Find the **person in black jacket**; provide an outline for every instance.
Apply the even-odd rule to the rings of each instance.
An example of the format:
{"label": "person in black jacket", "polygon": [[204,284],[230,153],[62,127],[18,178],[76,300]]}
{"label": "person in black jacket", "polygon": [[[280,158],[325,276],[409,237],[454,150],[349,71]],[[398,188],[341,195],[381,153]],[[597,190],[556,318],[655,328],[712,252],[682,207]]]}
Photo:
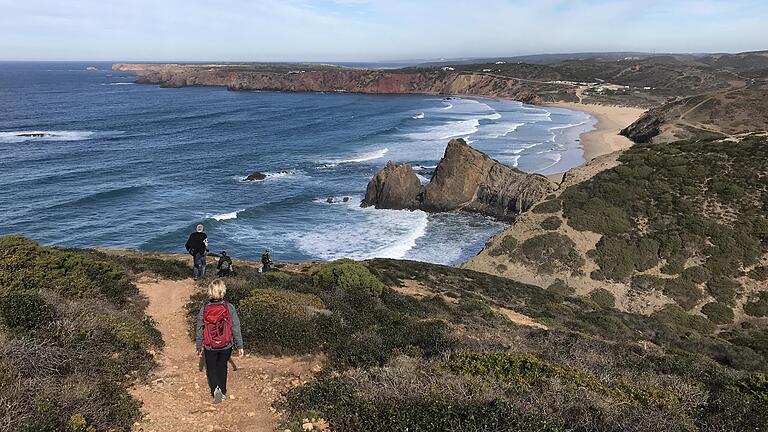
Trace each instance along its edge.
{"label": "person in black jacket", "polygon": [[271,270],[272,262],[272,260],[268,249],[265,249],[265,250],[261,257],[262,267],[262,272],[267,272]]}
{"label": "person in black jacket", "polygon": [[189,237],[185,245],[186,250],[193,256],[193,277],[196,279],[204,277],[206,269],[206,257],[208,250],[208,240],[207,235],[203,232],[204,228],[202,224],[196,226],[196,232],[193,232]]}
{"label": "person in black jacket", "polygon": [[233,264],[231,257],[228,255],[226,251],[221,251],[221,255],[217,263],[218,277],[225,277],[234,275]]}

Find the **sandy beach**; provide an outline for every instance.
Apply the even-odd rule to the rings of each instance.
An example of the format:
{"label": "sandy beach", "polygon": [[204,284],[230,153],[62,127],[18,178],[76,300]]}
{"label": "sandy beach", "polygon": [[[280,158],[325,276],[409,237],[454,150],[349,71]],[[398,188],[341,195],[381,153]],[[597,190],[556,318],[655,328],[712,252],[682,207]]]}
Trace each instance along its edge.
{"label": "sandy beach", "polygon": [[[594,130],[581,134],[580,139],[584,149],[584,160],[588,162],[599,156],[626,149],[633,144],[631,140],[619,134],[620,130],[637,120],[646,110],[641,108],[563,102],[545,104],[545,105],[586,112],[594,116],[597,120]],[[559,183],[563,177],[564,173],[559,173],[546,176],[552,180]]]}

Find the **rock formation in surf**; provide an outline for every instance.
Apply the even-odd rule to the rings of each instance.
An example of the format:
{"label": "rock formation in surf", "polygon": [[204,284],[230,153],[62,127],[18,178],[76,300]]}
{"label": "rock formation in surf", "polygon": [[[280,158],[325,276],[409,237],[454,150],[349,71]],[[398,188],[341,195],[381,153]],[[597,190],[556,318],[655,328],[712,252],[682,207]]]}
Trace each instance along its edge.
{"label": "rock formation in surf", "polygon": [[419,209],[419,204],[418,197],[419,197],[422,187],[418,178],[410,165],[406,164],[396,165],[391,160],[383,169],[376,173],[368,184],[365,197],[361,204],[363,207],[374,206],[377,208],[398,209]]}
{"label": "rock formation in surf", "polygon": [[444,155],[438,165],[430,182],[424,187],[420,186],[418,179],[409,165],[396,165],[391,162],[374,176],[368,186],[362,206],[374,206],[378,208],[419,209],[430,212],[439,212],[461,210],[483,214],[502,220],[511,220],[518,214],[527,210],[555,189],[555,185],[542,175],[525,173],[517,169],[507,166],[472,148],[462,139],[456,139],[449,142]]}
{"label": "rock formation in surf", "polygon": [[255,171],[245,178],[245,181],[260,181],[266,179],[267,175],[258,171]]}

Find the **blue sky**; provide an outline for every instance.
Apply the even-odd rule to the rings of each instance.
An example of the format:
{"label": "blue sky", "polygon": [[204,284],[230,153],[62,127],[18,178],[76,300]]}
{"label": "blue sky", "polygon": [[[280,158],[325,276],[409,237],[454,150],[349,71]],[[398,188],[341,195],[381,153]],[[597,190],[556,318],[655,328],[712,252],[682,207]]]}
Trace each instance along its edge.
{"label": "blue sky", "polygon": [[0,60],[135,60],[306,61],[373,61],[519,55],[523,54],[598,51],[729,52],[768,49],[768,0],[610,0],[321,0],[133,0],[122,2],[106,0],[0,0]]}

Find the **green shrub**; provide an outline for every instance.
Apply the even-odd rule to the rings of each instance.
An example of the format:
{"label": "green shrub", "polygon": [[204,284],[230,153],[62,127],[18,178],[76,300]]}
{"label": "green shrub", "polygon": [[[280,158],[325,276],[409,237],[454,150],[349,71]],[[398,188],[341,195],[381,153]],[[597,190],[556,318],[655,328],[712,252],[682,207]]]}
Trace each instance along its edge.
{"label": "green shrub", "polygon": [[519,248],[521,254],[515,259],[522,259],[527,262],[536,266],[542,271],[548,273],[552,273],[559,270],[564,270],[572,272],[577,272],[584,264],[584,260],[576,249],[575,244],[570,238],[564,235],[555,232],[538,235],[530,238],[524,241]]}
{"label": "green shrub", "polygon": [[514,237],[510,235],[506,235],[501,241],[497,247],[491,249],[489,253],[492,256],[499,256],[504,254],[511,255],[515,250],[518,246],[518,240]]}
{"label": "green shrub", "polygon": [[742,286],[738,282],[727,277],[715,277],[707,282],[707,290],[718,302],[730,305],[734,305],[734,299],[737,294],[737,290]]}
{"label": "green shrub", "polygon": [[764,281],[768,280],[768,266],[760,266],[756,267],[748,273],[748,276],[753,279],[759,281]]}
{"label": "green shrub", "polygon": [[710,272],[705,267],[699,266],[695,266],[684,269],[681,274],[682,277],[691,281],[697,284],[700,284],[706,282],[710,279]]}
{"label": "green shrub", "polygon": [[485,319],[492,319],[496,317],[496,313],[492,309],[487,303],[479,299],[466,297],[460,297],[457,309],[465,314],[481,317]]}
{"label": "green shrub", "polygon": [[556,230],[562,225],[562,219],[556,216],[551,216],[544,219],[541,223],[541,227],[545,230],[551,231]]}
{"label": "green shrub", "polygon": [[1,237],[0,245],[0,287],[7,291],[38,291],[44,288],[70,298],[95,298],[102,297],[118,304],[123,304],[128,297],[137,293],[136,288],[130,282],[126,273],[108,263],[90,259],[77,254],[39,246],[33,241],[19,237]]}
{"label": "green shrub", "polygon": [[609,291],[603,288],[599,288],[594,290],[590,294],[590,299],[603,309],[609,309],[615,307],[615,296]]}
{"label": "green shrub", "polygon": [[539,214],[555,213],[559,212],[562,208],[562,203],[560,199],[549,199],[551,200],[544,201],[533,207],[531,211],[534,213]]}
{"label": "green shrub", "polygon": [[379,297],[384,287],[383,283],[376,278],[369,270],[366,266],[354,262],[350,260],[339,260],[324,265],[314,274],[312,279],[315,286],[325,290],[339,289],[345,292],[349,293],[353,292],[366,293],[373,297]]}
{"label": "green shrub", "polygon": [[756,317],[764,317],[768,316],[768,292],[759,292],[755,298],[750,299],[744,306],[744,310],[748,315]]}
{"label": "green shrub", "polygon": [[692,309],[704,296],[702,292],[695,283],[687,279],[681,277],[672,279],[667,279],[663,290],[664,294],[675,300],[683,309],[688,310]]}
{"label": "green shrub", "polygon": [[598,274],[599,278],[620,281],[628,280],[636,271],[643,271],[653,267],[658,263],[658,242],[651,239],[643,239],[634,241],[604,236],[597,244],[595,249],[589,255],[594,258],[600,269]]}
{"label": "green shrub", "polygon": [[632,289],[641,292],[659,291],[664,289],[665,279],[660,278],[656,276],[650,275],[640,274],[632,277],[630,285]]}
{"label": "green shrub", "polygon": [[674,326],[684,330],[692,330],[702,334],[710,334],[715,331],[715,327],[707,318],[695,315],[688,314],[684,309],[677,305],[668,305],[651,315],[660,323]]}
{"label": "green shrub", "polygon": [[287,350],[293,352],[311,352],[317,348],[317,333],[312,319],[316,312],[324,309],[324,303],[315,295],[269,289],[254,289],[250,296],[242,300],[239,305],[242,330],[245,344],[260,352],[272,353]]}
{"label": "green shrub", "polygon": [[575,294],[575,289],[567,284],[566,282],[561,279],[557,279],[547,287],[547,290],[562,296],[569,296]]}
{"label": "green shrub", "polygon": [[734,318],[733,310],[726,304],[715,302],[706,304],[702,308],[702,313],[706,315],[709,319],[711,321],[716,324],[730,324]]}
{"label": "green shrub", "polygon": [[577,204],[569,200],[573,195],[566,192],[565,196],[565,211],[564,215],[568,218],[569,225],[578,230],[583,231],[590,231],[602,234],[611,235],[621,234],[629,231],[633,225],[631,220],[625,211],[621,208],[609,206],[606,202],[599,198],[592,198],[582,203]]}
{"label": "green shrub", "polygon": [[54,311],[39,294],[31,292],[13,292],[0,296],[0,317],[5,325],[12,328],[33,329],[43,327],[52,322],[54,318]]}

